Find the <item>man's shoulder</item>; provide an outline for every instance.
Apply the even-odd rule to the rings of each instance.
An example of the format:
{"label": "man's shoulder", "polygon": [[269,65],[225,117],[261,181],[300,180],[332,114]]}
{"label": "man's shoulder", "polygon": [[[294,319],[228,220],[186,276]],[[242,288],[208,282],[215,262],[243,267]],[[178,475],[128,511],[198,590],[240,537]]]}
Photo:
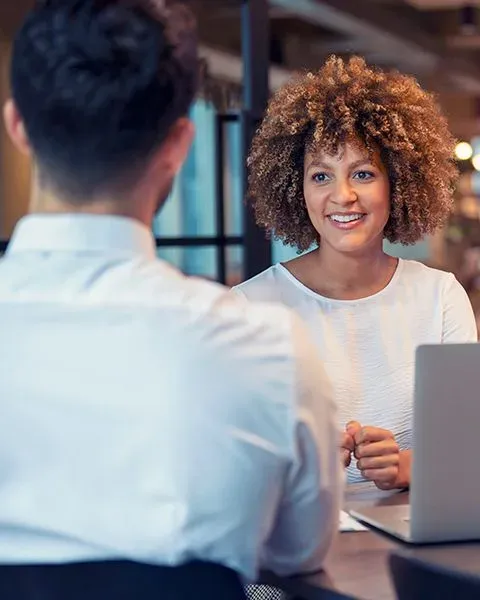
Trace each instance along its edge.
{"label": "man's shoulder", "polygon": [[[262,302],[252,302],[231,292],[231,289],[217,283],[173,272],[171,282],[166,288],[176,301],[168,303],[168,312],[172,317],[170,321],[184,343],[186,353],[196,357],[196,361],[207,373],[214,369],[216,373],[222,373],[222,380],[235,387],[246,405],[250,405],[250,401],[260,403],[268,399],[268,404],[289,405],[291,411],[298,400],[297,385],[299,362],[305,362],[301,346],[305,336],[305,330],[298,317],[288,308],[278,303]],[[164,305],[159,299],[156,313],[165,321]]]}
{"label": "man's shoulder", "polygon": [[148,263],[137,265],[130,274],[126,274],[121,293],[117,296],[111,292],[111,301],[120,304],[133,304],[139,308],[151,309],[164,315],[170,311],[174,314],[183,316],[182,321],[208,328],[214,328],[219,334],[228,330],[234,336],[237,343],[277,345],[277,354],[280,347],[286,348],[290,346],[295,319],[290,310],[278,303],[249,302],[243,297],[231,292],[230,288],[215,282],[193,276],[187,276],[163,261],[153,261]]}
{"label": "man's shoulder", "polygon": [[[205,311],[209,313],[212,307],[226,306],[242,315],[259,317],[264,314],[267,320],[271,320],[268,308],[262,304],[256,303],[248,304],[248,308],[243,298],[231,293],[231,288],[217,282],[199,276],[187,275],[167,263],[159,260],[144,264],[139,267],[136,274],[132,273],[132,286],[132,297],[136,298],[139,304],[152,303],[160,307],[166,304],[180,301],[185,308],[199,312]],[[276,305],[271,308],[275,313],[281,313],[285,316],[290,312],[282,307]]]}

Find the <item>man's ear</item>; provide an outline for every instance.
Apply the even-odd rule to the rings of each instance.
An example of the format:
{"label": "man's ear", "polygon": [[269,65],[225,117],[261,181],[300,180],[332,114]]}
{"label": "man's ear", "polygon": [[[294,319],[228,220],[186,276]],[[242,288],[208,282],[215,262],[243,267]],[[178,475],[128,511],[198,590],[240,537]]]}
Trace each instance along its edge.
{"label": "man's ear", "polygon": [[17,149],[23,154],[30,155],[31,150],[23,121],[13,99],[8,99],[4,105],[3,112],[4,121],[7,132],[11,140]]}
{"label": "man's ear", "polygon": [[162,165],[162,169],[164,173],[172,177],[176,176],[180,170],[188,155],[195,133],[195,129],[193,124],[189,119],[184,117],[177,120],[173,125],[170,130],[159,151],[158,158]]}

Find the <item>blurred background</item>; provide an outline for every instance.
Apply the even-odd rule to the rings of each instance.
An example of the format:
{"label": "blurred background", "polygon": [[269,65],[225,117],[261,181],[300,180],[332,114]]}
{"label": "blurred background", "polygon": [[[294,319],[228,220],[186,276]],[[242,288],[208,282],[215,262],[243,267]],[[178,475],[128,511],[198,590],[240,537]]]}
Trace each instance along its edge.
{"label": "blurred background", "polygon": [[[457,154],[461,177],[456,193],[456,210],[448,226],[436,236],[411,247],[389,246],[388,250],[395,255],[416,259],[436,267],[453,271],[469,293],[480,322],[480,0],[278,0],[187,0],[199,20],[203,77],[202,89],[191,115],[196,125],[197,136],[187,162],[176,183],[172,197],[154,224],[159,254],[187,273],[205,277],[232,285],[276,262],[295,255],[297,251],[278,242],[268,242],[256,228],[245,202],[245,157],[252,133],[262,114],[268,95],[299,69],[315,69],[331,54],[347,55],[355,53],[384,68],[396,68],[416,76],[422,85],[436,94],[458,139]],[[16,221],[27,211],[30,164],[13,149],[2,128],[0,136],[0,240],[4,249]],[[8,65],[11,39],[34,0],[0,0],[0,95],[2,102],[8,95]]]}

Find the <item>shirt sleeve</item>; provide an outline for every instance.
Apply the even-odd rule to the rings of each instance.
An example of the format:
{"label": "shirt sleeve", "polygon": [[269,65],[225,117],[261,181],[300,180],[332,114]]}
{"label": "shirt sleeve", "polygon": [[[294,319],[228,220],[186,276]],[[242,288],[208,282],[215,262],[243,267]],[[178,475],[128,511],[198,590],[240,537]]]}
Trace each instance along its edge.
{"label": "shirt sleeve", "polygon": [[478,342],[478,333],[477,326],[473,310],[470,301],[464,288],[457,280],[453,274],[449,274],[449,278],[444,290],[443,309],[443,320],[442,343],[453,343]]}
{"label": "shirt sleeve", "polygon": [[344,476],[338,447],[339,433],[336,423],[336,409],[333,399],[333,392],[315,347],[299,318],[293,315],[293,341],[296,365],[297,420],[294,433],[296,450],[296,459],[292,465],[285,484],[284,495],[277,516],[276,523],[266,547],[263,567],[283,576],[321,570],[333,538],[338,529],[340,505],[342,497]]}

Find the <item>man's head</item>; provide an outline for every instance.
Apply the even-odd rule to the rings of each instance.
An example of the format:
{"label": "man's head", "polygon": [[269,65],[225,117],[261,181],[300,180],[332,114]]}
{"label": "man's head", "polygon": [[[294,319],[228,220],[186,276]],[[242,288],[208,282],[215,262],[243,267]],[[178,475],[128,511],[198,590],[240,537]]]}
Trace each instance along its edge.
{"label": "man's head", "polygon": [[4,113],[7,129],[16,146],[27,153],[31,151],[37,169],[39,185],[74,209],[92,205],[99,199],[116,199],[129,203],[134,197],[154,197],[151,214],[168,194],[173,180],[187,154],[194,129],[186,117],[196,91],[198,71],[195,24],[190,14],[183,6],[163,7],[164,0],[42,0],[27,17],[14,42],[11,69],[12,100],[7,103]]}

